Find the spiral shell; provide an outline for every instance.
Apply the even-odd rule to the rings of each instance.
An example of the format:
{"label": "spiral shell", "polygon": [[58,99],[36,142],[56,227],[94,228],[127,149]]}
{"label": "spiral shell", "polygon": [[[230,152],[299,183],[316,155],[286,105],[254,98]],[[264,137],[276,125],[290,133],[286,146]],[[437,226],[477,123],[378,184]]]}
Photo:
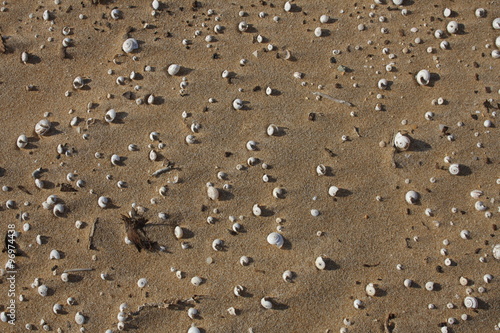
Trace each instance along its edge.
{"label": "spiral shell", "polygon": [[377,292],[377,291],[374,284],[373,283],[369,283],[365,288],[365,291],[368,296],[375,296]]}
{"label": "spiral shell", "polygon": [[212,247],[215,251],[219,251],[223,249],[223,241],[220,239],[215,239],[212,243]]}
{"label": "spiral shell", "polygon": [[238,285],[233,288],[233,292],[235,296],[240,297],[244,295],[245,291],[245,287],[241,286],[242,285]]}
{"label": "spiral shell", "polygon": [[77,312],[75,315],[75,322],[79,325],[83,325],[85,322],[85,317],[81,312]]}
{"label": "spiral shell", "polygon": [[379,80],[377,85],[379,89],[383,90],[387,89],[388,85],[388,83],[387,79],[381,79]]}
{"label": "spiral shell", "polygon": [[496,18],[492,21],[492,27],[496,30],[500,30],[500,17]]}
{"label": "spiral shell", "polygon": [[272,303],[268,297],[263,297],[260,302],[262,307],[264,307],[266,309],[271,309],[273,308],[273,304]]}
{"label": "spiral shell", "polygon": [[427,282],[425,285],[425,289],[429,291],[435,290],[434,289],[434,282]]}
{"label": "spiral shell", "polygon": [[137,49],[138,49],[139,46],[137,40],[133,38],[127,38],[129,39],[125,40],[122,46],[123,51],[127,53],[130,53]]}
{"label": "spiral shell", "polygon": [[326,175],[327,171],[326,165],[325,167],[323,164],[319,164],[316,168],[316,172],[318,176],[322,176]]}
{"label": "spiral shell", "polygon": [[286,282],[292,282],[293,276],[293,272],[289,270],[286,270],[282,275],[283,280]]}
{"label": "spiral shell", "polygon": [[395,135],[394,142],[394,146],[399,150],[404,151],[409,149],[411,142],[410,138],[406,135],[404,135],[399,132]]}
{"label": "spiral shell", "polygon": [[335,197],[339,190],[339,188],[335,186],[330,186],[328,190],[328,194],[332,197]]}
{"label": "spiral shell", "polygon": [[267,237],[267,242],[272,245],[276,245],[279,249],[280,248],[282,247],[284,243],[284,239],[282,235],[276,232],[271,232]]}
{"label": "spiral shell", "polygon": [[203,279],[201,277],[195,276],[191,279],[191,282],[194,286],[198,286],[203,283]]}
{"label": "spiral shell", "polygon": [[199,333],[201,332],[199,328],[196,327],[194,323],[193,323],[189,329],[188,328],[188,333]]}
{"label": "spiral shell", "polygon": [[486,13],[486,10],[483,8],[477,8],[475,11],[475,16],[478,18],[485,17]]}
{"label": "spiral shell", "polygon": [[249,26],[245,21],[243,21],[238,24],[238,29],[240,32],[244,32],[248,30]]}
{"label": "spiral shell", "polygon": [[119,10],[115,8],[115,9],[112,10],[110,14],[111,17],[116,20],[121,18],[122,14],[123,13]]}
{"label": "spiral shell", "polygon": [[317,27],[314,31],[314,35],[317,37],[321,37],[323,33],[322,29],[319,27]]}
{"label": "spiral shell", "polygon": [[121,159],[119,155],[115,154],[112,155],[110,160],[112,164],[116,166],[121,164]]}
{"label": "spiral shell", "polygon": [[65,206],[61,203],[57,204],[53,207],[53,212],[54,216],[59,217],[60,217],[64,214],[65,210]]}
{"label": "spiral shell", "polygon": [[454,175],[458,175],[460,172],[460,165],[455,163],[449,166],[449,170],[450,174]]}
{"label": "spiral shell", "polygon": [[415,191],[408,191],[405,196],[405,199],[407,203],[411,204],[415,204],[418,202],[420,195]]}
{"label": "spiral shell", "polygon": [[315,263],[316,268],[320,270],[324,270],[326,267],[326,263],[322,256],[320,256],[316,258]]}
{"label": "spiral shell", "polygon": [[232,105],[235,110],[238,110],[242,109],[244,105],[242,100],[238,98],[234,100],[233,99]]}
{"label": "spiral shell", "polygon": [[39,286],[37,290],[39,294],[40,295],[44,297],[47,296],[48,292],[48,288],[47,286],[42,284],[42,285]]}
{"label": "spiral shell", "polygon": [[475,209],[478,211],[485,211],[487,208],[482,201],[477,201],[475,204]]}
{"label": "spiral shell", "polygon": [[172,64],[168,67],[167,71],[169,75],[174,76],[178,74],[181,68],[181,66],[177,64]]}
{"label": "spiral shell", "polygon": [[50,130],[51,126],[51,122],[47,119],[41,119],[35,126],[35,132],[39,135],[43,135],[41,136],[48,134],[48,133]]}
{"label": "spiral shell", "polygon": [[260,216],[262,214],[262,210],[261,209],[258,205],[259,204],[255,204],[252,208],[252,213],[256,216]]}
{"label": "spiral shell", "polygon": [[424,70],[420,70],[415,77],[417,81],[420,85],[428,85],[430,81],[430,73],[428,70],[422,69]]}
{"label": "spiral shell", "polygon": [[102,196],[98,198],[98,206],[104,209],[105,208],[107,208],[110,203],[111,200],[108,197]]}
{"label": "spiral shell", "polygon": [[144,288],[148,283],[147,279],[145,278],[140,278],[137,282],[138,287],[140,288]]}
{"label": "spiral shell", "polygon": [[478,302],[476,298],[474,297],[469,296],[464,298],[464,305],[466,308],[470,308],[475,309],[478,307]]}

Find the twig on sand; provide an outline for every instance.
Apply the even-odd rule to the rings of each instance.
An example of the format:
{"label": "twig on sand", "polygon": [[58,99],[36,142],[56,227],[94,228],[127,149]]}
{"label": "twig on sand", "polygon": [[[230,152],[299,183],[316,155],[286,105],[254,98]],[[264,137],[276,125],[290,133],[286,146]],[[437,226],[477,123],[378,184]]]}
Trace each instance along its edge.
{"label": "twig on sand", "polygon": [[89,237],[88,249],[93,250],[95,249],[93,242],[94,232],[95,234],[96,224],[100,221],[98,220],[100,219],[96,218],[90,230]]}
{"label": "twig on sand", "polygon": [[77,272],[92,271],[95,269],[93,268],[78,268],[74,269],[68,269],[63,271],[63,273]]}
{"label": "twig on sand", "polygon": [[322,97],[326,98],[338,103],[347,105],[348,106],[354,106],[353,104],[347,101],[335,98],[329,95],[319,92],[313,92],[314,95],[318,95]]}

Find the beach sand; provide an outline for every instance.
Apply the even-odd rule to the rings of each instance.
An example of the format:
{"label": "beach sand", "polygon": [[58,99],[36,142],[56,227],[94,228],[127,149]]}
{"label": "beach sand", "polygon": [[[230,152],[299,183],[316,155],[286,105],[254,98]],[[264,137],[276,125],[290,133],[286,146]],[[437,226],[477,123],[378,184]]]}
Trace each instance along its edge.
{"label": "beach sand", "polygon": [[[8,313],[11,300],[15,300],[15,325],[0,321],[1,332],[22,332],[27,324],[41,332],[43,319],[52,331],[71,332],[117,332],[119,305],[127,302],[125,329],[134,332],[187,332],[193,322],[203,332],[419,332],[466,332],[492,332],[500,323],[499,260],[493,259],[492,247],[499,243],[498,220],[500,142],[498,128],[499,60],[492,57],[498,32],[491,24],[500,14],[499,1],[405,1],[402,6],[364,1],[295,1],[293,11],[285,12],[284,1],[195,1],[164,1],[153,17],[150,1],[46,1],[7,1],[0,15],[0,31],[6,52],[0,53],[1,175],[2,232],[19,231],[16,241],[24,255],[15,257],[15,296],[9,294],[8,267],[0,279],[0,310]],[[132,204],[149,222],[144,231],[161,249],[141,252],[124,241],[126,235],[121,216],[132,210]],[[41,206],[49,195],[57,195],[67,210],[60,218]],[[411,137],[410,149],[401,151],[392,146],[398,131]],[[267,243],[266,236],[279,228],[286,242],[281,249]],[[36,135],[35,124],[46,117],[52,124],[48,135]],[[431,84],[420,87],[414,76],[424,68],[431,73]],[[126,38],[136,38],[140,47],[132,53],[123,52],[122,45]],[[37,189],[32,173],[39,167],[47,188]],[[220,191],[219,200],[210,200],[206,194],[209,181]],[[50,290],[43,298],[32,285],[36,277]],[[405,202],[405,194],[413,189],[421,196],[415,205]],[[462,301],[469,295],[480,301],[477,309],[467,309]],[[27,147],[18,150],[15,140],[23,133],[30,139]],[[62,271],[81,268],[94,270],[70,273],[70,282],[61,281]],[[454,20],[460,24],[459,34],[446,33],[447,23]],[[329,259],[325,270],[316,269],[314,262],[319,255]],[[122,85],[115,84],[118,76],[128,77],[133,70],[139,75]],[[98,207],[99,196],[111,198],[112,206],[105,209]],[[171,63],[181,65],[180,73],[171,77],[166,70]],[[103,117],[110,108],[117,111],[115,122],[107,123]],[[174,168],[154,178],[151,173],[173,162]],[[316,91],[352,103],[352,107],[317,95]],[[247,288],[244,297],[235,297],[232,289],[239,284]],[[183,228],[186,239],[176,240],[173,229],[177,225]],[[376,285],[378,294],[369,297],[364,290],[370,282]],[[212,250],[214,239],[224,240],[224,251]],[[460,175],[449,174],[450,162],[460,164]],[[271,297],[274,309],[262,308],[261,298]],[[154,93],[155,103],[137,105],[136,99],[146,99]],[[83,77],[84,89],[73,89],[73,79]],[[279,127],[278,136],[265,133],[270,123]],[[243,226],[243,232],[231,232],[233,218]],[[122,19],[113,20],[109,15],[114,7],[120,10]],[[284,198],[273,198],[273,188],[284,188]],[[246,104],[240,111],[231,107],[237,97]],[[74,322],[77,311],[86,316],[83,326]],[[53,248],[63,254],[60,260],[48,259]],[[193,307],[200,312],[195,319],[188,318],[187,309]],[[255,152],[245,149],[249,139],[258,143]],[[290,283],[282,279],[285,269],[294,272]],[[241,20],[251,25],[245,33],[237,30]],[[112,154],[121,156],[122,165],[111,165]],[[263,209],[261,217],[251,214],[255,203]],[[381,78],[390,83],[385,91],[376,86]],[[478,199],[488,208],[484,212],[474,209]],[[475,17],[475,9],[486,8],[486,17]],[[190,284],[194,275],[204,279],[200,286]],[[240,256],[251,257],[250,265],[241,266]],[[328,195],[330,185],[340,188],[335,197]],[[56,315],[51,308],[58,302],[64,311]],[[444,30],[445,39],[434,38],[436,29]],[[148,158],[152,149],[160,155],[156,162]],[[327,175],[318,175],[315,168],[323,164]],[[483,191],[479,199],[471,198],[471,190]],[[250,156],[259,159],[254,167],[246,164]],[[72,45],[63,49],[63,38],[72,38]],[[149,281],[143,289],[136,284],[141,277]],[[424,287],[430,280],[437,285],[432,292]],[[186,144],[188,134],[196,136],[195,144]],[[329,23],[320,23],[320,15],[330,15]],[[442,40],[449,41],[449,50],[439,48]],[[30,55],[27,63],[20,62],[23,51]],[[69,184],[74,191],[61,191],[62,183]],[[410,289],[403,285],[404,279],[414,280]],[[63,27],[71,27],[71,35],[63,36]],[[461,238],[462,229],[471,232],[468,239]],[[452,17],[442,15],[447,6],[452,10]],[[156,130],[159,140],[151,141],[149,135]],[[190,131],[193,123],[201,125],[197,133]],[[460,276],[469,279],[466,287],[459,283]],[[51,13],[48,22],[42,18],[45,9]],[[435,113],[431,121],[423,117],[428,111]],[[362,309],[353,307],[355,299],[362,301]],[[217,23],[224,28],[220,34],[213,31]],[[314,35],[316,27],[323,29],[321,38]],[[77,304],[67,305],[67,297],[74,297]],[[69,126],[73,117],[79,117],[78,125]],[[15,200],[16,206],[8,209],[7,200]],[[228,174],[225,180],[217,177],[218,171]],[[237,308],[237,315],[228,314],[229,307]],[[490,283],[483,281],[486,274],[494,276]],[[43,245],[36,242],[37,234],[44,237]],[[137,145],[138,151],[128,151],[129,144]],[[231,73],[228,79],[220,75],[225,69]],[[81,229],[74,227],[77,220],[85,223]],[[61,144],[69,154],[56,151]],[[166,196],[158,193],[166,185]],[[210,215],[216,223],[206,223]]]}

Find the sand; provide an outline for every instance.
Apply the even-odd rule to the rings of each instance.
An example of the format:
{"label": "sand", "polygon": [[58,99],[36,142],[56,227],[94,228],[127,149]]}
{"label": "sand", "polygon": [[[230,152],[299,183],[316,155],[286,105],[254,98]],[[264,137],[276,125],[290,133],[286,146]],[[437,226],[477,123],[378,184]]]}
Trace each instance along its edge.
{"label": "sand", "polygon": [[[498,95],[500,88],[498,60],[492,57],[498,32],[491,24],[500,14],[499,1],[405,2],[400,6],[363,1],[294,1],[294,10],[286,13],[283,1],[197,1],[164,1],[154,17],[150,1],[59,1],[22,1],[4,2],[0,17],[0,32],[6,52],[0,53],[1,170],[2,234],[12,229],[19,233],[16,241],[23,255],[15,257],[16,273],[3,272],[0,287],[0,310],[9,312],[9,302],[15,301],[15,325],[0,321],[1,331],[44,330],[41,319],[55,332],[117,332],[119,305],[127,302],[125,329],[132,332],[187,332],[192,323],[204,332],[445,332],[493,332],[500,321],[499,261],[493,258],[492,249],[498,241],[499,160]],[[125,242],[125,226],[120,217],[134,208],[150,221],[144,229],[151,242],[157,242],[155,251],[140,251]],[[53,193],[65,204],[65,215],[59,218],[41,205]],[[411,138],[410,149],[401,152],[391,145],[398,131]],[[278,228],[286,241],[281,249],[267,243],[266,236]],[[35,124],[46,117],[52,124],[49,132],[41,136],[34,133]],[[432,74],[430,85],[420,87],[414,76],[424,68]],[[128,37],[137,39],[140,48],[127,55],[121,45]],[[32,172],[39,167],[47,188],[36,188]],[[50,290],[44,298],[31,286],[36,278]],[[206,194],[209,182],[221,192],[219,200],[210,200]],[[412,189],[421,195],[416,205],[406,203],[405,194]],[[467,295],[479,300],[478,309],[467,309],[462,302]],[[65,270],[91,267],[92,271],[72,272],[68,283],[60,279]],[[455,19],[460,25],[459,34],[446,33],[447,23]],[[319,255],[329,260],[325,270],[318,270],[313,263]],[[317,97],[316,91],[346,101],[352,106]],[[15,142],[22,133],[28,137],[29,145],[19,150]],[[104,209],[97,206],[100,195],[110,198],[113,205]],[[133,70],[139,75],[122,85],[115,84],[118,76],[128,77]],[[155,178],[150,174],[171,162],[174,168]],[[166,74],[169,64],[180,64],[181,71],[174,77]],[[115,122],[107,123],[103,117],[110,108],[117,111]],[[364,290],[370,282],[376,285],[378,294],[369,297]],[[73,80],[80,76],[86,81],[83,89],[73,89]],[[459,176],[447,172],[451,162],[461,165]],[[265,131],[271,123],[279,127],[278,135],[269,136]],[[134,99],[146,99],[154,93],[155,103],[138,105]],[[236,298],[232,288],[244,285],[247,294]],[[274,309],[262,308],[261,298],[271,297]],[[185,239],[174,238],[174,226],[183,227]],[[214,239],[224,240],[223,251],[212,250]],[[233,218],[244,227],[240,233],[231,232]],[[283,198],[272,197],[276,186],[286,190]],[[294,272],[290,283],[281,279],[285,269]],[[240,111],[231,106],[237,97],[246,104]],[[74,322],[77,311],[86,316],[83,326]],[[237,27],[242,20],[250,24],[249,30],[240,33]],[[113,8],[120,9],[122,19],[113,20],[110,15]],[[386,91],[376,87],[381,78],[389,81]],[[487,16],[478,19],[473,12],[482,6]],[[255,203],[263,209],[261,217],[251,214]],[[59,260],[48,259],[53,248],[62,254]],[[257,142],[257,151],[246,150],[248,140]],[[112,154],[121,156],[121,165],[110,164]],[[252,258],[248,266],[239,265],[241,255]],[[340,188],[335,197],[327,195],[330,185]],[[193,306],[200,314],[190,319],[186,311]],[[204,279],[198,287],[189,282],[195,275]],[[326,175],[317,175],[316,169],[322,163],[327,169]],[[474,209],[479,199],[487,208],[484,212]],[[15,276],[14,296],[9,290],[11,274]],[[64,307],[61,314],[52,313],[56,302]],[[445,39],[434,38],[436,29],[445,31]],[[63,50],[63,38],[70,37],[73,44]],[[141,277],[149,281],[142,290],[136,283]],[[472,189],[482,191],[480,199],[471,198]],[[246,164],[250,156],[259,159],[254,167]],[[148,157],[152,149],[160,155],[155,162]],[[329,23],[319,23],[320,15],[330,15]],[[432,292],[424,287],[430,280],[437,285]],[[197,138],[193,145],[184,141],[189,134]],[[62,183],[69,184],[74,191],[61,191]],[[443,17],[445,7],[452,9],[452,17]],[[460,238],[462,229],[470,231],[470,238]],[[414,280],[410,289],[403,286],[404,279]],[[449,49],[440,49],[441,40],[449,41]],[[159,132],[158,140],[150,141],[151,131]],[[28,52],[28,63],[21,62],[21,53]],[[63,36],[63,27],[71,27],[71,35]],[[485,273],[494,276],[490,283],[483,281]],[[353,306],[355,299],[363,301],[360,310]],[[190,131],[193,123],[201,125],[197,133]],[[225,27],[221,33],[213,32],[216,24]],[[137,144],[138,151],[128,151],[128,144]],[[51,13],[48,22],[42,18],[45,9]],[[424,118],[427,111],[435,113],[431,121]],[[67,305],[67,297],[75,297],[75,305]],[[323,30],[320,38],[313,33],[318,26]],[[459,283],[460,276],[468,279],[466,287]],[[75,228],[75,221],[84,221],[82,229]],[[220,170],[228,175],[224,180],[217,177]],[[158,192],[162,186],[167,186],[165,197]],[[80,119],[74,127],[69,124],[73,117]],[[230,71],[230,78],[221,78],[224,70]],[[15,200],[15,207],[7,207],[7,200]],[[43,244],[36,243],[37,234],[43,236]],[[237,315],[228,314],[229,307],[237,309]],[[310,210],[317,209],[321,215],[313,217]],[[56,151],[61,144],[69,154]],[[132,100],[122,96],[132,91]]]}

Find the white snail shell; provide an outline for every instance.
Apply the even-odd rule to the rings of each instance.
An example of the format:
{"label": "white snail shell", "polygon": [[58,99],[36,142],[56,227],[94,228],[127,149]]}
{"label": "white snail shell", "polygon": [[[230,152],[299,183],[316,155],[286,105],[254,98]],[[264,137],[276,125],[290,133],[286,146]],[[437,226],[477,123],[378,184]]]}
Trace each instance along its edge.
{"label": "white snail shell", "polygon": [[207,194],[209,198],[209,199],[213,200],[217,200],[219,197],[219,190],[213,186],[209,186],[207,189]]}
{"label": "white snail shell", "polygon": [[154,0],[152,3],[152,7],[154,10],[158,10],[160,7],[160,2],[158,0]]}
{"label": "white snail shell", "polygon": [[493,248],[492,253],[493,251],[493,257],[498,260],[500,260],[500,244],[496,244]]}
{"label": "white snail shell", "polygon": [[29,60],[29,54],[27,52],[23,52],[21,55],[21,60],[25,65]]}
{"label": "white snail shell", "polygon": [[187,135],[185,139],[186,143],[190,144],[194,144],[196,141],[196,137],[193,135]]}
{"label": "white snail shell", "polygon": [[459,282],[462,286],[466,286],[469,282],[468,279],[462,276],[461,278],[460,276]]}
{"label": "white snail shell", "polygon": [[328,190],[328,194],[332,197],[335,197],[339,190],[339,188],[335,186],[330,186]]}
{"label": "white snail shell", "polygon": [[115,8],[115,9],[112,10],[110,14],[111,17],[116,20],[121,18],[122,13],[121,12],[121,11]]}
{"label": "white snail shell", "polygon": [[398,132],[395,136],[394,140],[394,144],[397,149],[404,151],[409,149],[411,142],[411,141],[409,137]]}
{"label": "white snail shell", "polygon": [[330,21],[330,17],[327,15],[322,15],[320,18],[320,22],[324,24],[329,22]]}
{"label": "white snail shell", "polygon": [[271,232],[267,237],[267,241],[269,244],[277,246],[279,248],[281,248],[282,247],[284,243],[284,239],[282,235],[276,232]]}
{"label": "white snail shell", "polygon": [[321,164],[316,167],[316,172],[318,176],[321,176],[326,175],[327,170],[325,166],[322,164]]}
{"label": "white snail shell", "polygon": [[144,288],[148,283],[147,279],[145,278],[140,278],[137,282],[138,287],[140,288]]}
{"label": "white snail shell", "polygon": [[274,198],[279,199],[279,198],[283,198],[284,190],[281,188],[277,187],[275,188],[274,188],[272,193]]}
{"label": "white snail shell", "polygon": [[357,309],[359,309],[363,307],[363,304],[361,300],[357,299],[355,301],[354,299],[353,306]]}
{"label": "white snail shell", "polygon": [[178,74],[181,68],[181,66],[177,64],[173,64],[168,67],[167,71],[169,75],[173,76]]}
{"label": "white snail shell", "polygon": [[376,290],[376,289],[373,283],[369,283],[365,288],[365,291],[368,296],[375,296],[377,291]]}
{"label": "white snail shell", "polygon": [[222,249],[223,245],[223,241],[220,239],[215,239],[212,243],[212,248],[216,251],[218,251]]}
{"label": "white snail shell", "polygon": [[137,40],[133,38],[127,38],[129,39],[125,40],[122,46],[123,51],[127,53],[131,53],[132,52],[139,47]]}
{"label": "white snail shell", "polygon": [[147,102],[147,104],[152,105],[155,103],[155,96],[152,94],[151,93],[148,97]]}
{"label": "white snail shell", "polygon": [[241,286],[242,285],[238,285],[233,288],[233,292],[235,296],[239,297],[243,296],[245,291],[245,287]]}
{"label": "white snail shell", "polygon": [[477,201],[475,204],[475,209],[478,211],[485,211],[487,208],[482,201]]}
{"label": "white snail shell", "polygon": [[320,270],[324,270],[326,267],[326,263],[322,256],[320,256],[316,258],[315,263],[316,268],[318,268]]}
{"label": "white snail shell", "polygon": [[51,122],[47,119],[41,119],[35,126],[35,132],[39,135],[43,135],[41,136],[48,134],[49,131],[51,127]]}
{"label": "white snail shell", "polygon": [[113,165],[115,165],[115,166],[120,164],[121,160],[120,156],[116,154],[114,154],[112,155],[110,160]]}
{"label": "white snail shell", "polygon": [[59,217],[63,215],[65,211],[65,206],[63,204],[59,203],[60,204],[56,204],[53,209],[53,214],[57,217]]}
{"label": "white snail shell", "polygon": [[458,175],[460,172],[460,165],[455,163],[449,166],[449,170],[450,174],[454,175]]}
{"label": "white snail shell", "polygon": [[277,134],[279,129],[278,128],[276,125],[272,124],[268,126],[267,130],[267,134],[270,136],[276,135]]}
{"label": "white snail shell", "polygon": [[83,325],[85,323],[85,319],[84,315],[80,312],[77,312],[75,315],[75,322],[79,325]]}
{"label": "white snail shell", "polygon": [[250,262],[250,258],[246,256],[242,256],[239,261],[242,266],[247,266]]}
{"label": "white snail shell", "polygon": [[152,161],[156,161],[158,157],[158,154],[153,150],[152,149],[149,153],[149,159]]}
{"label": "white snail shell", "polygon": [[248,25],[245,21],[243,21],[238,24],[238,29],[240,32],[244,32],[248,30],[249,26]]}
{"label": "white snail shell", "polygon": [[447,25],[447,29],[448,33],[452,34],[456,34],[459,30],[459,26],[457,22],[455,21],[450,21]]}
{"label": "white snail shell", "polygon": [[434,283],[432,282],[427,282],[425,285],[425,289],[429,291],[432,291],[434,288]]}
{"label": "white snail shell", "polygon": [[405,279],[404,282],[404,286],[408,288],[410,288],[412,286],[413,282],[411,279]]}
{"label": "white snail shell", "polygon": [[377,85],[379,89],[383,90],[387,89],[388,85],[388,83],[387,79],[381,79],[379,80]]}
{"label": "white snail shell", "polygon": [[484,17],[486,13],[485,9],[483,8],[477,8],[475,11],[475,15],[477,18]]}
{"label": "white snail shell", "polygon": [[181,239],[183,236],[184,235],[182,227],[178,226],[176,226],[174,230],[174,234],[177,239]]}
{"label": "white snail shell", "polygon": [[58,260],[62,257],[60,257],[60,253],[56,250],[54,249],[50,252],[49,259],[54,260]]}
{"label": "white snail shell", "polygon": [[37,290],[39,294],[40,295],[45,297],[46,295],[47,297],[48,291],[48,287],[45,285],[40,285]]}
{"label": "white snail shell", "polygon": [[474,297],[469,296],[464,298],[464,304],[466,308],[470,308],[475,309],[478,307],[478,302],[476,298]]}
{"label": "white snail shell", "polygon": [[202,285],[203,279],[197,276],[195,276],[191,279],[191,283],[195,286],[199,286],[201,283]]}
{"label": "white snail shell", "polygon": [[258,205],[259,204],[255,204],[252,208],[252,213],[256,216],[260,216],[262,214],[262,210],[261,209]]}
{"label": "white snail shell", "polygon": [[500,28],[500,16],[499,18],[495,18],[492,22],[492,26],[495,30],[499,30]]}
{"label": "white snail shell", "polygon": [[17,139],[16,144],[18,148],[22,148],[21,149],[26,147],[28,143],[28,137],[27,139],[26,135],[22,134]]}
{"label": "white snail shell", "polygon": [[110,200],[109,198],[104,196],[100,196],[98,199],[98,203],[99,207],[103,208],[107,208],[110,202]]}
{"label": "white snail shell", "polygon": [[62,309],[62,305],[57,303],[53,305],[53,311],[56,315],[57,314],[61,313]]}
{"label": "white snail shell", "polygon": [[428,70],[422,69],[424,70],[421,70],[417,73],[416,78],[417,82],[421,85],[428,85],[430,81],[430,73]]}
{"label": "white snail shell", "polygon": [[416,191],[408,191],[405,196],[405,199],[407,203],[412,204],[416,204],[418,201],[420,196],[419,195]]}
{"label": "white snail shell", "polygon": [[46,9],[43,13],[42,18],[46,21],[50,20],[50,16],[51,16],[49,11],[47,10]]}
{"label": "white snail shell", "polygon": [[106,122],[110,123],[114,121],[116,117],[116,111],[113,109],[111,109],[106,112],[105,117],[104,117]]}
{"label": "white snail shell", "polygon": [[198,310],[194,308],[189,308],[187,312],[189,318],[194,319],[196,318],[198,314]]}
{"label": "white snail shell", "polygon": [[483,191],[478,190],[474,190],[470,192],[470,196],[475,199],[477,199],[483,195],[484,194]]}
{"label": "white snail shell", "polygon": [[235,110],[238,110],[242,109],[244,105],[242,100],[238,98],[233,101],[232,105]]}
{"label": "white snail shell", "polygon": [[321,37],[323,33],[321,28],[319,27],[317,27],[314,31],[314,35],[317,37]]}
{"label": "white snail shell", "polygon": [[251,140],[247,142],[246,145],[247,150],[252,151],[256,150],[257,146],[256,148],[256,142]]}
{"label": "white snail shell", "polygon": [[263,297],[260,302],[261,302],[261,306],[265,308],[266,309],[272,309],[273,305],[271,301],[266,297]]}
{"label": "white snail shell", "polygon": [[293,277],[293,272],[289,270],[286,270],[282,275],[282,277],[285,282],[291,282],[291,281]]}

